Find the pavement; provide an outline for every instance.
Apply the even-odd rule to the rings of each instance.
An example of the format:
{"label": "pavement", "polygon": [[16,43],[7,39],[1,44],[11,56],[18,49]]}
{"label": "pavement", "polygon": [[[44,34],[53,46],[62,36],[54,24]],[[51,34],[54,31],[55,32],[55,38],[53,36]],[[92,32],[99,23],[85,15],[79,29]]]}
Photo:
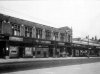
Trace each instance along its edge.
{"label": "pavement", "polygon": [[[57,58],[53,58],[49,57],[50,58],[19,58],[7,59],[0,59],[0,64],[7,63],[12,63],[17,62],[15,63],[20,62],[24,62],[37,61],[43,61],[47,60],[45,61],[54,60],[61,60],[74,59],[88,59],[88,57],[66,57]],[[100,58],[100,57],[89,57],[90,58]]]}

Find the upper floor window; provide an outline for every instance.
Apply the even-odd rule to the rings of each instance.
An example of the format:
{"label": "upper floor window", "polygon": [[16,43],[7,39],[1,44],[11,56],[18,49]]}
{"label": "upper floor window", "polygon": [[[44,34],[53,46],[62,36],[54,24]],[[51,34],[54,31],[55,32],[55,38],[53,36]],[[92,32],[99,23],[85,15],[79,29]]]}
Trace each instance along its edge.
{"label": "upper floor window", "polygon": [[36,38],[42,38],[42,29],[40,28],[36,28]]}
{"label": "upper floor window", "polygon": [[65,37],[64,33],[61,33],[60,36],[60,40],[63,41],[64,41],[64,35]]}
{"label": "upper floor window", "polygon": [[54,32],[54,35],[55,41],[58,37],[58,32]]}
{"label": "upper floor window", "polygon": [[46,30],[46,39],[49,40],[50,40],[51,36],[51,32],[48,30]]}
{"label": "upper floor window", "polygon": [[20,36],[20,25],[16,24],[12,24],[13,35],[18,36]]}
{"label": "upper floor window", "polygon": [[28,26],[25,26],[25,37],[32,37],[32,27]]}

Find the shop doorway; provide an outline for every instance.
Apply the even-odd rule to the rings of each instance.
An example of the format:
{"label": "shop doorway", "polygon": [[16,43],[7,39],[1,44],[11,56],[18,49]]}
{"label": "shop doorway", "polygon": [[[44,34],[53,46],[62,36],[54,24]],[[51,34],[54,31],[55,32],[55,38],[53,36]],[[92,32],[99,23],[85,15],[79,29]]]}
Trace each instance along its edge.
{"label": "shop doorway", "polygon": [[4,58],[5,55],[6,43],[5,41],[0,41],[0,58]]}
{"label": "shop doorway", "polygon": [[49,47],[49,57],[53,57],[54,52],[53,51],[53,47]]}
{"label": "shop doorway", "polygon": [[47,54],[44,50],[44,58],[48,57],[47,56]]}
{"label": "shop doorway", "polygon": [[24,57],[24,47],[19,47],[19,57],[22,58]]}

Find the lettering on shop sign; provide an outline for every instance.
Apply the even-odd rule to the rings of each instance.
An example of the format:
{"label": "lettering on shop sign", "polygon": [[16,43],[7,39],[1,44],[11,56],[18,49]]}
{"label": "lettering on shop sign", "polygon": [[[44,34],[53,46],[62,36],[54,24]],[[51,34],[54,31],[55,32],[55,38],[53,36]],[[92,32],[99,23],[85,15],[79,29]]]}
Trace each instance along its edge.
{"label": "lettering on shop sign", "polygon": [[14,41],[23,41],[23,38],[13,37],[9,37],[9,40]]}
{"label": "lettering on shop sign", "polygon": [[45,43],[50,44],[52,42],[48,41],[41,41],[41,43]]}
{"label": "lettering on shop sign", "polygon": [[60,45],[64,45],[64,43],[57,43]]}
{"label": "lettering on shop sign", "polygon": [[42,41],[36,40],[36,42],[43,43],[51,44],[50,43],[52,42],[48,41]]}

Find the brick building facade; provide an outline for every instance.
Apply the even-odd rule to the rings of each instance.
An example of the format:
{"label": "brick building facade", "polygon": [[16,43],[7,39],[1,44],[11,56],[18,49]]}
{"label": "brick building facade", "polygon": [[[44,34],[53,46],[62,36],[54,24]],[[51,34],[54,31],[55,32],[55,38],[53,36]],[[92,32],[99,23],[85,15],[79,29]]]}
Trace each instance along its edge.
{"label": "brick building facade", "polygon": [[72,34],[72,29],[68,27],[56,28],[52,27],[37,23],[21,19],[17,18],[2,14],[0,14],[0,45],[1,43],[0,48],[0,55],[1,59],[3,57],[13,58],[16,57],[56,57],[65,56],[69,56],[73,53],[71,53],[72,49],[71,51]]}

